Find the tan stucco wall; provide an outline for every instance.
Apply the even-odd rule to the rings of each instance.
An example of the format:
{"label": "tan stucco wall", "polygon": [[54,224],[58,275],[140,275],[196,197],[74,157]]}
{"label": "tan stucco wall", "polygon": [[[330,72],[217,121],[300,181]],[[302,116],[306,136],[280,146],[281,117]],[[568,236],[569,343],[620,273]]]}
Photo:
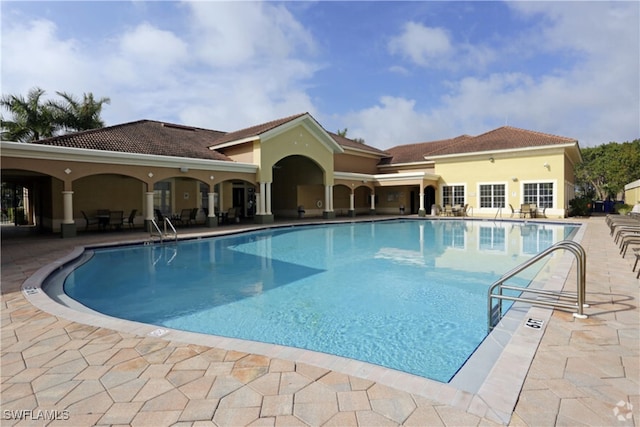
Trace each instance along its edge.
{"label": "tan stucco wall", "polygon": [[272,167],[282,159],[289,156],[296,155],[300,155],[312,159],[324,173],[325,184],[329,185],[333,185],[334,153],[326,146],[320,142],[303,126],[299,125],[292,128],[272,138],[261,142],[262,146],[260,150],[260,168],[257,175],[258,181],[267,182],[272,182],[273,178]]}
{"label": "tan stucco wall", "polygon": [[[481,216],[492,216],[496,214],[496,209],[480,209],[479,192],[479,184],[506,184],[507,206],[504,214],[510,214],[509,203],[517,209],[523,201],[523,184],[534,182],[554,182],[554,204],[553,209],[547,209],[547,216],[564,216],[565,198],[565,161],[563,152],[557,152],[519,157],[506,157],[493,156],[494,162],[490,161],[488,156],[465,159],[455,158],[437,160],[435,171],[441,178],[439,189],[436,195],[439,204],[442,204],[442,186],[449,185],[465,185],[465,200],[473,209],[474,215]],[[550,168],[544,167],[545,162]]]}
{"label": "tan stucco wall", "polygon": [[631,205],[640,204],[640,179],[625,186],[625,203]]}
{"label": "tan stucco wall", "polygon": [[340,153],[334,155],[334,165],[335,171],[346,172],[370,174],[378,173],[378,169],[377,166],[379,162],[379,158],[363,157],[363,155],[357,155],[353,153]]}
{"label": "tan stucco wall", "polygon": [[219,150],[219,151],[227,156],[237,162],[251,163],[257,164],[256,161],[257,160],[254,154],[254,142],[248,142],[243,144],[237,145]]}

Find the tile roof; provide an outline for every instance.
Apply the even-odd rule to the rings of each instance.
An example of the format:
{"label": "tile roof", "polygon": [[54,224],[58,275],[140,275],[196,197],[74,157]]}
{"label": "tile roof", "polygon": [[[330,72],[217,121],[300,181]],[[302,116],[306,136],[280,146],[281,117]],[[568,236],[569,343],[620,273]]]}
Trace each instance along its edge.
{"label": "tile roof", "polygon": [[260,135],[279,126],[303,116],[308,113],[302,113],[298,114],[257,125],[236,131],[230,132],[225,134],[219,138],[212,144],[212,148],[227,142],[236,141]]}
{"label": "tile roof", "polygon": [[384,156],[389,156],[388,152],[384,151],[360,142],[344,137],[332,132],[327,132],[337,143],[343,147],[366,151],[379,155]]}
{"label": "tile roof", "polygon": [[432,154],[452,146],[455,146],[471,138],[471,136],[464,135],[454,138],[427,142],[399,145],[386,150],[391,156],[382,160],[381,165],[386,164],[425,162],[425,155]]}
{"label": "tile roof", "polygon": [[576,139],[516,128],[508,126],[504,126],[477,136],[462,135],[456,138],[414,144],[400,145],[387,150],[393,157],[383,160],[382,164],[392,164],[418,162],[425,161],[425,157],[493,151],[519,149],[573,143],[577,143]]}
{"label": "tile roof", "polygon": [[147,120],[133,122],[102,128],[49,138],[32,142],[36,144],[109,151],[144,154],[217,160],[233,161],[221,153],[209,149],[213,142],[226,133],[222,132],[155,121]]}

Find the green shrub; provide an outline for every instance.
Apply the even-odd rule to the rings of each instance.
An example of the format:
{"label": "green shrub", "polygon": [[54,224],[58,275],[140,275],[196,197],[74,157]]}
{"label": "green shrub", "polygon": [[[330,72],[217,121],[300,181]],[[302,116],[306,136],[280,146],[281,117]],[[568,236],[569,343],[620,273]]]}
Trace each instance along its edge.
{"label": "green shrub", "polygon": [[591,198],[581,197],[579,198],[575,198],[569,201],[569,216],[591,216],[591,209],[592,203]]}
{"label": "green shrub", "polygon": [[618,204],[620,205],[616,205],[616,209],[617,213],[621,215],[625,215],[629,213],[633,208],[633,206],[626,204]]}

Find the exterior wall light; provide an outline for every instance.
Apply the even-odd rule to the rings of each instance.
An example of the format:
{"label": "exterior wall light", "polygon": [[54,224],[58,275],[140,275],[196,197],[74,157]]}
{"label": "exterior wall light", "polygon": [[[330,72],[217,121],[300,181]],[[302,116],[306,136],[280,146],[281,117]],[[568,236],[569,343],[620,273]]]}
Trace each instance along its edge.
{"label": "exterior wall light", "polygon": [[550,166],[549,163],[545,162],[543,166],[544,167],[549,170],[550,170]]}
{"label": "exterior wall light", "polygon": [[489,160],[491,163],[494,163],[495,160],[494,157],[490,157]]}
{"label": "exterior wall light", "polygon": [[180,167],[180,172],[185,173],[187,173],[189,171],[188,167]]}
{"label": "exterior wall light", "polygon": [[514,176],[510,178],[512,179],[511,180],[514,182],[515,182],[519,179],[518,178]]}

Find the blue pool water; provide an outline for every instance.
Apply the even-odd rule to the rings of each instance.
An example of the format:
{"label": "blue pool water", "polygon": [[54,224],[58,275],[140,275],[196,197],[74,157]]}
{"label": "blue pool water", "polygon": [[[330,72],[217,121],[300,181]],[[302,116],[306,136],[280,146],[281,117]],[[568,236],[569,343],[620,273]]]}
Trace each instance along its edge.
{"label": "blue pool water", "polygon": [[[487,288],[502,274],[554,243],[567,237],[576,227],[513,222],[404,220],[278,228],[214,238],[184,241],[177,244],[136,246],[94,250],[91,258],[68,275],[63,284],[67,295],[94,310],[113,316],[171,328],[304,348],[365,361],[444,382],[448,382],[486,336]],[[536,271],[528,270],[516,280],[525,285]]]}

